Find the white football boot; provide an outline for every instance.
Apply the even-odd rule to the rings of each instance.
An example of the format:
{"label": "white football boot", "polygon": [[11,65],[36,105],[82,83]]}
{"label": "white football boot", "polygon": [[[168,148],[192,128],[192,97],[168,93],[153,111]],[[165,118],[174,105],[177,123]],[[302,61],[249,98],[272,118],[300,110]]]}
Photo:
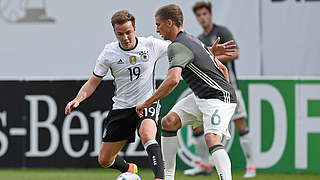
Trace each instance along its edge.
{"label": "white football boot", "polygon": [[247,167],[246,169],[246,173],[242,176],[245,178],[252,178],[256,176],[256,168],[252,167]]}
{"label": "white football boot", "polygon": [[212,165],[206,166],[202,164],[201,164],[198,162],[197,164],[199,165],[195,167],[190,169],[185,170],[184,173],[185,175],[194,176],[202,174],[206,175],[210,175],[212,172]]}

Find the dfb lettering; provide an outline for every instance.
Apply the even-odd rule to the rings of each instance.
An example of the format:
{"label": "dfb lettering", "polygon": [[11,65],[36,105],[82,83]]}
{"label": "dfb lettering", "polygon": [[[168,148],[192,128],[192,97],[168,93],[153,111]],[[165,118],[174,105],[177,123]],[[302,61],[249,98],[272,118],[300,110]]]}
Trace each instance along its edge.
{"label": "dfb lettering", "polygon": [[313,133],[320,133],[320,117],[308,117],[308,100],[320,100],[320,85],[308,84],[303,85],[296,85],[295,88],[295,126],[295,169],[307,169],[308,149],[308,134]]}
{"label": "dfb lettering", "polygon": [[[250,120],[249,125],[251,132],[256,136],[253,139],[253,153],[255,157],[256,167],[259,168],[267,168],[271,167],[277,163],[281,158],[285,148],[287,136],[287,124],[286,107],[282,96],[277,89],[270,85],[266,84],[250,84],[248,92],[249,94],[249,118]],[[261,147],[262,143],[261,132],[261,104],[262,100],[267,101],[271,105],[274,112],[274,139],[271,148],[265,152],[261,152]]]}

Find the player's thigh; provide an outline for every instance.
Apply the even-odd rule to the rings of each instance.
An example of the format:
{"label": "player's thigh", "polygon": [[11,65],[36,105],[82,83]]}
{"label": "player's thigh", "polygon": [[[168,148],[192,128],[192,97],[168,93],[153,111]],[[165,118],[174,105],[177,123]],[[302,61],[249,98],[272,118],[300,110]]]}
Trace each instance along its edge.
{"label": "player's thigh", "polygon": [[155,139],[156,134],[157,132],[157,128],[158,120],[160,109],[160,103],[158,102],[154,102],[150,107],[146,108],[144,108],[142,116],[139,120],[137,124],[138,135],[139,135],[141,139],[143,144],[150,140]]}
{"label": "player's thigh", "polygon": [[227,137],[225,138],[230,138],[230,134],[228,130],[228,126],[235,109],[236,105],[235,103],[226,103],[218,99],[197,99],[197,103],[203,115],[204,126],[204,130],[205,134],[208,133],[213,133],[218,135],[222,137],[223,135]]}
{"label": "player's thigh", "polygon": [[111,142],[102,142],[99,154],[99,162],[109,164],[114,160],[117,155],[127,142],[127,140],[121,140],[123,141]]}
{"label": "player's thigh", "polygon": [[130,108],[126,109],[119,109],[110,111],[106,120],[104,124],[104,130],[102,138],[103,143],[104,142],[118,142],[124,140],[128,140],[129,143],[135,141],[137,124],[139,120],[139,116],[137,114],[135,110],[135,108]]}
{"label": "player's thigh", "polygon": [[181,126],[191,125],[195,128],[201,126],[202,124],[202,114],[195,102],[195,96],[193,93],[182,99],[177,103],[174,106],[170,111],[175,113],[178,115],[179,119],[181,122]]}

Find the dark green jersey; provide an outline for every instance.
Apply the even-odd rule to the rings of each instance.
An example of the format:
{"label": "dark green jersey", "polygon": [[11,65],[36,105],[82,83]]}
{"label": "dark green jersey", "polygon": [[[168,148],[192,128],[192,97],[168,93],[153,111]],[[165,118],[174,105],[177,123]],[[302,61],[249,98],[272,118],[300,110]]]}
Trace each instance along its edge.
{"label": "dark green jersey", "polygon": [[171,43],[168,48],[168,54],[169,64],[170,68],[177,67],[182,67],[182,76],[184,80],[193,91],[196,96],[203,99],[219,99],[227,103],[236,103],[236,96],[234,90],[231,85],[224,77],[217,65],[213,55],[204,44],[195,37],[185,32],[180,32],[177,36],[176,40]]}
{"label": "dark green jersey", "polygon": [[[226,27],[213,24],[213,28],[211,32],[207,35],[202,34],[198,37],[200,41],[204,43],[207,46],[212,46],[216,39],[219,37],[221,38],[219,44],[222,44],[226,42],[234,39],[231,33]],[[229,72],[230,81],[233,86],[233,87],[238,89],[238,86],[236,74],[235,65],[234,61],[230,61],[226,63],[223,64],[228,68]]]}

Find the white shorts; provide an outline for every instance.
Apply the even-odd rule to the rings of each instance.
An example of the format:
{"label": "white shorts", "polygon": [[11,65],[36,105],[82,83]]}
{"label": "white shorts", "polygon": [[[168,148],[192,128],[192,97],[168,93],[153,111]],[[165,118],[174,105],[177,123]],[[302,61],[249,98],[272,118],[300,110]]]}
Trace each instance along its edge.
{"label": "white shorts", "polygon": [[209,133],[213,133],[221,136],[221,138],[223,134],[228,139],[231,137],[228,128],[229,123],[234,112],[237,104],[235,103],[226,103],[218,99],[201,99],[197,97],[193,93],[182,99],[176,104],[174,106],[170,111],[177,113],[180,118],[182,122],[182,126],[193,125],[194,129],[195,128],[203,124],[205,134]]}
{"label": "white shorts", "polygon": [[245,118],[246,120],[247,116],[246,110],[245,106],[241,91],[238,89],[235,90],[235,91],[237,98],[237,105],[234,113],[231,119],[234,120],[236,120],[240,118]]}

